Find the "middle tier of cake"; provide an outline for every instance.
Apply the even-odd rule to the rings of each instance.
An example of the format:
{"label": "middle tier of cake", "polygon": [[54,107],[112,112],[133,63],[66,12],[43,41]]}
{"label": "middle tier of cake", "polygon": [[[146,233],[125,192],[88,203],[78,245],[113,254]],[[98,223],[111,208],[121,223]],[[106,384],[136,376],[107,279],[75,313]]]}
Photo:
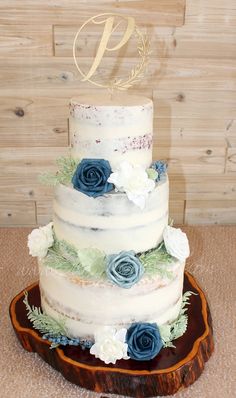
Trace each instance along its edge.
{"label": "middle tier of cake", "polygon": [[107,254],[114,254],[124,250],[127,251],[133,250],[137,253],[146,251],[155,247],[162,241],[164,228],[168,225],[168,200],[169,196],[168,181],[167,177],[158,183],[156,187],[148,196],[145,208],[143,211],[133,203],[129,201],[126,194],[113,192],[97,198],[87,196],[71,187],[60,185],[56,188],[53,207],[54,211],[53,221],[55,234],[58,239],[63,240],[74,245],[77,249],[93,247],[103,251]]}

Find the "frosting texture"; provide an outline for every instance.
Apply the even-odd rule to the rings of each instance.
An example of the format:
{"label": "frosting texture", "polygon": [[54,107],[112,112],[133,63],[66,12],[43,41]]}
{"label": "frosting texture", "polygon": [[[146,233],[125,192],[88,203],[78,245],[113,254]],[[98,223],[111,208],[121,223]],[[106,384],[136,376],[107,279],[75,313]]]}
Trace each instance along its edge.
{"label": "frosting texture", "polygon": [[53,206],[54,213],[53,220],[55,233],[58,239],[65,240],[73,245],[78,249],[92,247],[103,251],[107,254],[113,254],[124,250],[127,251],[132,250],[136,253],[146,251],[157,246],[162,240],[162,236],[164,229],[168,223],[168,178],[160,182],[148,196],[145,207],[142,211],[133,203],[128,199],[125,193],[111,193],[95,198],[89,197],[71,187],[60,185],[56,187]]}
{"label": "frosting texture", "polygon": [[129,289],[124,289],[108,281],[87,281],[73,275],[47,267],[40,265],[40,283],[42,306],[44,311],[56,319],[61,319],[61,316],[65,316],[67,328],[71,337],[83,337],[88,338],[93,337],[96,331],[100,328],[108,325],[117,329],[128,326],[136,322],[154,322],[160,325],[164,324],[177,318],[181,307],[182,299],[183,279],[184,263],[176,262],[171,268],[174,272],[174,278],[171,280],[162,278],[158,276],[154,278],[143,277],[140,281]]}
{"label": "frosting texture", "polygon": [[122,161],[126,160],[133,164],[144,166],[146,169],[151,164],[152,158],[153,113],[153,104],[151,100],[145,97],[123,94],[116,95],[112,98],[107,94],[95,95],[82,96],[78,98],[72,98],[70,102],[70,127],[71,153],[74,158],[99,158],[107,159],[113,168],[119,165]]}
{"label": "frosting texture", "polygon": [[[58,322],[62,319],[66,326],[66,336],[60,336],[60,344],[80,345],[90,349],[90,353],[106,363],[114,363],[120,359],[149,360],[157,356],[164,344],[171,342],[171,322],[178,321],[179,313],[183,315],[182,298],[185,259],[190,254],[186,235],[181,231],[168,226],[168,214],[169,186],[165,163],[161,161],[152,163],[153,103],[149,98],[125,95],[101,95],[73,98],[70,103],[70,123],[71,161],[64,159],[55,190],[53,206],[53,229],[50,223],[49,234],[45,237],[42,230],[32,233],[29,242],[30,254],[38,256],[40,276],[41,305],[44,313]],[[183,319],[181,334],[185,331],[187,320]]]}

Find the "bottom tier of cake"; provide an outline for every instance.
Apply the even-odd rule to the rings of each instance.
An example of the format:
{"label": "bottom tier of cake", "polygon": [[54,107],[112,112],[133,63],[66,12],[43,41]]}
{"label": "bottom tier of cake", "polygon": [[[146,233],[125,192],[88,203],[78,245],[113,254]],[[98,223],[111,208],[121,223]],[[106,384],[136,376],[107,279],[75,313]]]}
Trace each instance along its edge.
{"label": "bottom tier of cake", "polygon": [[173,322],[178,316],[181,308],[182,302],[183,279],[185,262],[176,262],[168,265],[172,276],[170,279],[159,276],[151,277],[145,276],[135,285],[128,289],[122,289],[106,280],[99,281],[84,280],[68,272],[60,271],[40,264],[40,282],[41,302],[44,313],[57,320],[64,318],[68,337],[74,338],[81,337],[85,338],[93,339],[96,332],[100,327],[109,326],[117,329],[126,328],[133,323],[138,322],[147,322],[162,325]]}
{"label": "bottom tier of cake", "polygon": [[42,359],[63,375],[69,381],[84,388],[103,394],[119,394],[138,398],[168,395],[173,394],[195,382],[203,371],[205,362],[209,359],[214,349],[210,311],[204,294],[193,277],[185,272],[183,297],[190,291],[195,293],[190,298],[187,314],[188,318],[188,328],[182,337],[174,341],[175,347],[163,348],[158,356],[149,361],[120,360],[114,365],[107,365],[88,351],[80,347],[62,346],[56,349],[51,349],[50,345],[35,328],[27,315],[23,302],[26,291],[30,304],[35,308],[41,307],[38,283],[26,288],[13,299],[10,306],[11,321],[18,338],[25,350],[38,353]]}

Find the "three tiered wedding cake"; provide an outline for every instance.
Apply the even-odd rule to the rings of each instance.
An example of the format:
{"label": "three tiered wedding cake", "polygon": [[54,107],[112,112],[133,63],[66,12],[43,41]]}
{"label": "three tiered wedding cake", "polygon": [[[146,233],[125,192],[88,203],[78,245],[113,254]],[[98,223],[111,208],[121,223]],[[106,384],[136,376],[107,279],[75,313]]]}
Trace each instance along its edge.
{"label": "three tiered wedding cake", "polygon": [[[29,236],[28,243],[30,254],[39,258],[41,301],[45,323],[34,322],[34,326],[41,331],[45,339],[51,341],[52,347],[69,344],[81,346],[106,363],[114,363],[120,359],[150,360],[157,356],[162,348],[174,345],[174,341],[186,331],[187,323],[186,306],[190,292],[182,296],[185,260],[189,254],[188,238],[181,230],[168,225],[168,179],[165,161],[152,162],[153,104],[149,98],[120,94],[112,98],[108,95],[74,97],[70,103],[70,134],[71,146],[70,157],[59,159],[59,170],[55,176],[43,176],[55,186],[53,223],[35,230]],[[32,319],[32,311],[26,297],[25,302]]]}

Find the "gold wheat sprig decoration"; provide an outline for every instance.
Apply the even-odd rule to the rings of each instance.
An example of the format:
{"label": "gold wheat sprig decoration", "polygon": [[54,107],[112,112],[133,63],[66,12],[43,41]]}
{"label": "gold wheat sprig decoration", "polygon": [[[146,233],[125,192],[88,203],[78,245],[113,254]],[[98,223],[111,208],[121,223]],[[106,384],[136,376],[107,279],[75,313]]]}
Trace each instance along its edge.
{"label": "gold wheat sprig decoration", "polygon": [[129,88],[138,82],[142,79],[143,79],[146,69],[150,59],[151,50],[150,49],[150,43],[149,39],[147,35],[143,35],[137,27],[136,30],[136,35],[138,38],[138,43],[137,47],[138,53],[141,59],[139,63],[133,67],[127,79],[115,79],[111,83],[110,89],[112,90],[114,89],[125,90]]}

